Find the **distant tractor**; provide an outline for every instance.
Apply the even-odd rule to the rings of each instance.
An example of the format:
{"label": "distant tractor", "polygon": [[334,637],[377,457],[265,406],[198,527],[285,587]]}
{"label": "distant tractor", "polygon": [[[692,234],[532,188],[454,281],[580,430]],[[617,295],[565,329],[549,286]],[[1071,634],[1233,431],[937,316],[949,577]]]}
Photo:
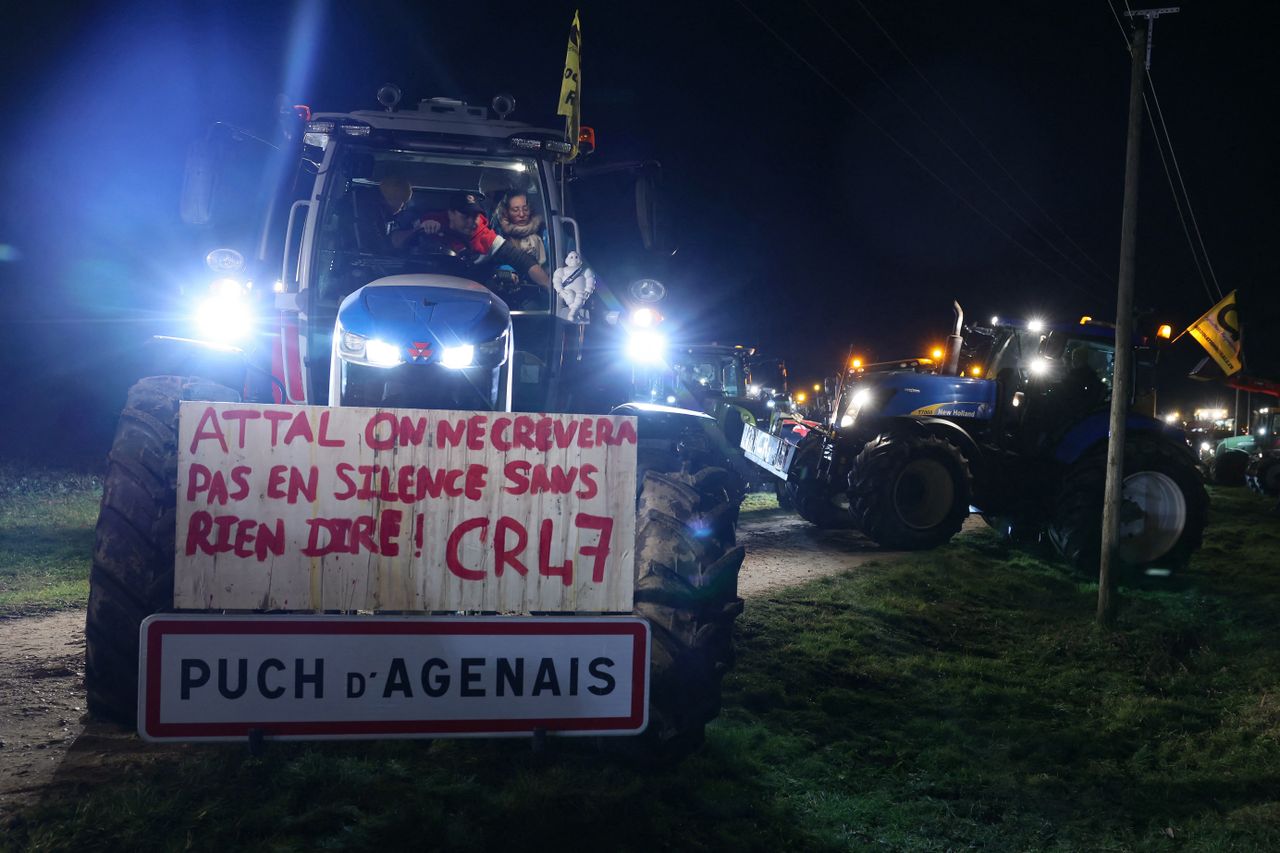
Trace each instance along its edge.
{"label": "distant tractor", "polygon": [[[1078,323],[1000,322],[970,328],[967,348],[958,304],[956,326],[941,359],[921,358],[867,365],[846,372],[829,424],[800,441],[785,477],[799,513],[819,527],[851,522],[882,547],[925,550],[949,542],[974,508],[992,525],[1014,539],[1038,539],[1043,533],[1073,566],[1092,570],[1099,561],[1111,380],[1114,357],[1114,328],[1085,318]],[[1130,566],[1179,568],[1201,544],[1208,503],[1195,457],[1181,432],[1153,418],[1132,411],[1127,420],[1121,555]],[[1138,374],[1151,361],[1140,348]]]}
{"label": "distant tractor", "polygon": [[[1229,417],[1226,408],[1204,408],[1196,410],[1187,432],[1189,443],[1197,453],[1202,471],[1208,481],[1218,485],[1243,485],[1244,470],[1248,460],[1247,455],[1241,452],[1233,452],[1239,442],[1235,441],[1235,419]],[[1226,439],[1233,440],[1224,445]]]}
{"label": "distant tractor", "polygon": [[1280,495],[1280,434],[1280,407],[1269,407],[1260,409],[1251,433],[1254,443],[1254,452],[1244,472],[1246,485],[1252,490],[1262,495],[1271,496]]}
{"label": "distant tractor", "polygon": [[[749,425],[763,431],[778,430],[797,417],[795,400],[789,390],[786,364],[783,360],[758,353],[753,346],[710,343],[706,344],[674,344],[668,347],[668,357],[660,364],[636,370],[634,395],[637,400],[668,404],[705,412],[715,419],[724,438],[726,451],[737,459],[736,469],[751,489],[767,488],[773,491],[782,481],[747,461],[739,448],[745,427]],[[803,400],[803,392],[797,392],[797,397]]]}

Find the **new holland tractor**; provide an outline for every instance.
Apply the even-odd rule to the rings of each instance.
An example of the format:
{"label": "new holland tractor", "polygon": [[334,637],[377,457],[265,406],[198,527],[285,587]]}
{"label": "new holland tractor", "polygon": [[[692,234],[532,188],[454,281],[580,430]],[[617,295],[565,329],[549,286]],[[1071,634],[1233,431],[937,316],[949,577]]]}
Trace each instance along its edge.
{"label": "new holland tractor", "polygon": [[[573,309],[550,288],[427,233],[417,233],[406,246],[393,245],[379,184],[391,177],[412,187],[409,209],[440,212],[462,192],[492,216],[497,204],[519,193],[542,223],[548,271],[564,267],[570,252],[584,252],[585,237],[573,215],[573,195],[592,189],[569,161],[564,132],[511,121],[512,100],[500,96],[489,109],[438,97],[401,109],[399,91],[386,86],[378,95],[384,109],[312,114],[303,106],[284,116],[277,140],[218,124],[190,153],[183,192],[183,217],[206,241],[208,267],[189,289],[192,326],[155,341],[158,367],[130,389],[113,445],[96,536],[86,630],[88,703],[93,715],[131,724],[138,705],[139,623],[150,614],[173,608],[175,545],[175,481],[179,405],[184,401],[239,401],[313,406],[619,414],[638,418],[634,612],[648,621],[652,633],[648,725],[643,741],[677,754],[700,742],[704,725],[718,714],[721,678],[732,662],[731,630],[742,605],[735,586],[744,551],[734,543],[737,511],[743,492],[709,415],[668,405],[630,403],[628,353],[652,360],[662,338],[628,320],[631,313],[650,309],[666,290],[653,279],[611,292],[603,270],[593,299]],[[655,234],[653,169],[640,165],[629,171],[636,190],[629,211],[647,238]],[[591,322],[592,307],[607,293],[615,322]]]}
{"label": "new holland tractor", "polygon": [[[846,371],[829,424],[800,441],[785,475],[799,514],[820,527],[851,523],[882,546],[897,549],[928,549],[948,542],[959,530],[972,509],[1013,539],[1036,540],[1044,533],[1071,565],[1091,571],[1099,561],[1114,335],[1113,327],[1084,318],[1079,323],[1001,322],[969,329],[968,347],[962,335],[962,315],[957,304],[957,322],[941,360],[923,358],[869,365]],[[1194,456],[1181,432],[1152,417],[1132,411],[1128,415],[1121,523],[1121,554],[1127,565],[1165,570],[1181,567],[1200,544],[1207,516],[1207,498]]]}

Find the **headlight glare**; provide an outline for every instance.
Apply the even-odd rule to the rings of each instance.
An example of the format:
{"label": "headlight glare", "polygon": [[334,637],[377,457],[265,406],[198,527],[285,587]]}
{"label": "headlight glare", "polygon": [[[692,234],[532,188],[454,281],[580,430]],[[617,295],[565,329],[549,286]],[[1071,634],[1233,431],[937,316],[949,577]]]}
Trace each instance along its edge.
{"label": "headlight glare", "polygon": [[839,419],[839,428],[849,428],[856,422],[862,408],[866,406],[871,400],[871,390],[866,387],[854,392],[844,413]]}
{"label": "headlight glare", "polygon": [[651,327],[657,324],[661,318],[657,311],[651,308],[646,307],[642,307],[631,312],[629,320],[631,325],[638,328],[644,328]]}
{"label": "headlight glare", "polygon": [[215,296],[206,299],[197,306],[195,321],[202,337],[219,342],[227,342],[241,339],[249,333],[253,320],[251,308],[237,297]]}
{"label": "headlight glare", "polygon": [[475,356],[475,346],[470,343],[457,346],[444,348],[441,355],[441,364],[447,368],[458,369],[467,368],[473,364]]}
{"label": "headlight glare", "polygon": [[213,281],[210,285],[210,292],[214,298],[219,298],[237,299],[244,294],[244,286],[239,280],[232,278],[224,278]]}
{"label": "headlight glare", "polygon": [[626,346],[626,356],[634,362],[642,364],[651,364],[659,362],[665,357],[666,343],[665,337],[660,333],[651,329],[637,329],[631,333]]}
{"label": "headlight glare", "polygon": [[370,364],[378,366],[395,366],[403,362],[400,348],[396,346],[380,340],[374,339],[367,341],[365,346],[366,357]]}

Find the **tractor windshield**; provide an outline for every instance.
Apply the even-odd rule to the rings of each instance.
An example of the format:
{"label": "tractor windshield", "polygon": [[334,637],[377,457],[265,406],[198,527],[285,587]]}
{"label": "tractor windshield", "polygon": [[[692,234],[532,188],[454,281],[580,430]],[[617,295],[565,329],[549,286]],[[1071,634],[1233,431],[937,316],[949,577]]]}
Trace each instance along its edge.
{"label": "tractor windshield", "polygon": [[728,397],[746,396],[744,377],[738,361],[734,358],[715,355],[702,356],[692,354],[682,357],[672,365],[678,378],[700,396],[709,395]]}
{"label": "tractor windshield", "polygon": [[1066,335],[1058,332],[1051,332],[1038,347],[1038,358],[1050,362],[1049,372],[1061,380],[1076,375],[1095,378],[1103,389],[1102,400],[1110,400],[1114,366],[1115,349],[1113,340],[1094,337],[1079,337]]}
{"label": "tractor windshield", "polygon": [[335,153],[322,206],[316,240],[317,282],[322,299],[340,299],[367,283],[386,276],[419,273],[451,275],[479,282],[494,291],[514,311],[548,312],[552,304],[550,289],[536,284],[516,270],[495,263],[476,249],[474,241],[449,229],[449,201],[462,193],[471,195],[483,211],[483,220],[509,241],[514,241],[547,268],[553,257],[545,224],[547,219],[538,161],[524,158],[501,159],[379,149],[350,145]]}

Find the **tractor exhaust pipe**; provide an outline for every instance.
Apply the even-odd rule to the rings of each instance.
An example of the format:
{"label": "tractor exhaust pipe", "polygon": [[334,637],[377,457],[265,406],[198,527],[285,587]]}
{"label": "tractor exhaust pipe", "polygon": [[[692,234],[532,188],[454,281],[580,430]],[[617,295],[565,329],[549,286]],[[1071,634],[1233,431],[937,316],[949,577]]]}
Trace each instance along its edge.
{"label": "tractor exhaust pipe", "polygon": [[963,311],[958,301],[952,301],[956,318],[953,333],[947,338],[941,372],[944,375],[958,375],[959,362],[963,341],[962,333],[963,325]]}

